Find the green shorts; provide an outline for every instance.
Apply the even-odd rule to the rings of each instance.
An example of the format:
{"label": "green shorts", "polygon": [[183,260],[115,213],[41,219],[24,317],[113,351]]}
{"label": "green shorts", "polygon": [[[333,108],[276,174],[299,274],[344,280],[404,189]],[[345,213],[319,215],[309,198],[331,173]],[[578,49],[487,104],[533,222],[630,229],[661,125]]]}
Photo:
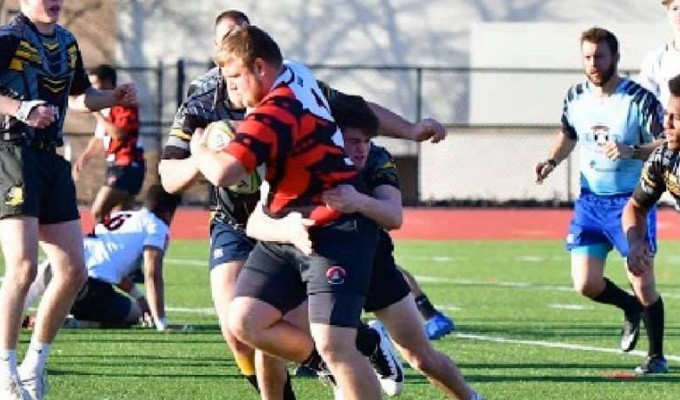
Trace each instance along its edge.
{"label": "green shorts", "polygon": [[37,217],[40,224],[51,224],[70,221],[79,219],[75,187],[71,175],[71,164],[59,155],[52,151],[41,151],[18,143],[0,141],[0,218],[23,216],[30,216]]}

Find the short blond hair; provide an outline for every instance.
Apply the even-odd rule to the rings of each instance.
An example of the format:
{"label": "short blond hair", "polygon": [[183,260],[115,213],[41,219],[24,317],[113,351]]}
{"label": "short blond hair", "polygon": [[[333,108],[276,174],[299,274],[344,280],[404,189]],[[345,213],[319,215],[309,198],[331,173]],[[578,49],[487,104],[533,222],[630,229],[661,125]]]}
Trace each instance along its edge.
{"label": "short blond hair", "polygon": [[667,7],[670,3],[672,3],[673,0],[662,0],[662,5]]}

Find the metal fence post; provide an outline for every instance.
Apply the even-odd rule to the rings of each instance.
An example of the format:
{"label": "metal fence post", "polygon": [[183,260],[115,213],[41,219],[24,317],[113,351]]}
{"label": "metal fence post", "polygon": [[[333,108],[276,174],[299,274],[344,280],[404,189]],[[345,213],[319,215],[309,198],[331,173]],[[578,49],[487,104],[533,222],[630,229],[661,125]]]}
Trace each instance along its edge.
{"label": "metal fence post", "polygon": [[176,69],[177,67],[177,84],[176,99],[177,107],[179,108],[183,102],[184,96],[184,89],[186,77],[185,62],[183,58],[179,58],[177,62]]}

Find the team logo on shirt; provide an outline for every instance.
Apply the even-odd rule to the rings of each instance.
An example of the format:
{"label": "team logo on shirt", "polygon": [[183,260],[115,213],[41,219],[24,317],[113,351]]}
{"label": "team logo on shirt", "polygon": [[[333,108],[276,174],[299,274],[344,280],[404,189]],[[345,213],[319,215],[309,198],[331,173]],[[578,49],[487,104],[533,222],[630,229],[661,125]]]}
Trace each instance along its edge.
{"label": "team logo on shirt", "polygon": [[336,285],[343,284],[347,273],[346,273],[345,269],[339,266],[332,266],[327,270],[326,275],[328,283],[332,285]]}
{"label": "team logo on shirt", "polygon": [[594,142],[600,146],[604,145],[610,140],[609,129],[607,126],[601,125],[596,125],[591,128]]}

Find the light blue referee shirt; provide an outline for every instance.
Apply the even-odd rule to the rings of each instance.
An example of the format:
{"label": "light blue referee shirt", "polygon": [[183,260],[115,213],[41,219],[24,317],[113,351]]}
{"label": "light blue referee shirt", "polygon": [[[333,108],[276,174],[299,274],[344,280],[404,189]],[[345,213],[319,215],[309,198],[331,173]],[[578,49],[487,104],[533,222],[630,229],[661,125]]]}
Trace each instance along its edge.
{"label": "light blue referee shirt", "polygon": [[627,78],[623,78],[611,96],[600,97],[593,91],[592,83],[588,82],[579,83],[569,89],[565,98],[562,119],[563,132],[568,137],[578,141],[580,152],[580,182],[582,191],[588,191],[598,195],[606,195],[632,193],[639,179],[643,161],[626,159],[611,160],[606,157],[602,150],[604,143],[611,141],[631,146],[649,143],[663,136],[663,108],[654,95],[637,83]]}

